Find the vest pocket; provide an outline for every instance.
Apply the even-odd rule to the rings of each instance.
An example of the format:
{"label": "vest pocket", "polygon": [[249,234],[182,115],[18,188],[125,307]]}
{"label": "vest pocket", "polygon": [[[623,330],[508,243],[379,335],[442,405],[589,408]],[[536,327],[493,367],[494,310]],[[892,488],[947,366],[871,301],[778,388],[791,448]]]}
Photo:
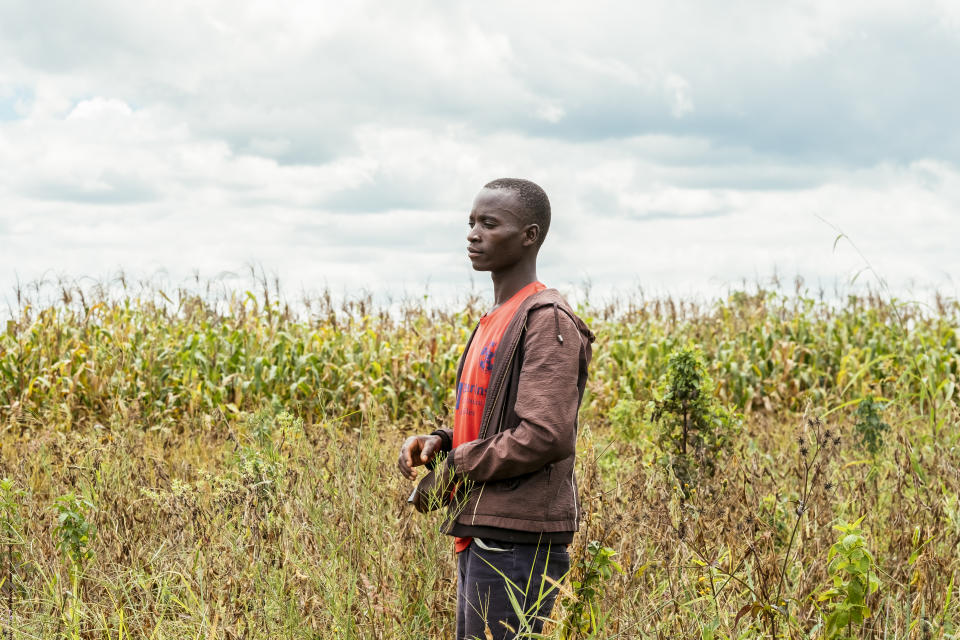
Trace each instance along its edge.
{"label": "vest pocket", "polygon": [[503,481],[503,485],[501,490],[506,491],[512,491],[516,489],[519,485],[522,478],[516,477]]}
{"label": "vest pocket", "polygon": [[516,490],[520,485],[526,482],[534,476],[538,472],[533,472],[517,476],[507,478],[488,484],[489,487],[494,490],[504,492]]}

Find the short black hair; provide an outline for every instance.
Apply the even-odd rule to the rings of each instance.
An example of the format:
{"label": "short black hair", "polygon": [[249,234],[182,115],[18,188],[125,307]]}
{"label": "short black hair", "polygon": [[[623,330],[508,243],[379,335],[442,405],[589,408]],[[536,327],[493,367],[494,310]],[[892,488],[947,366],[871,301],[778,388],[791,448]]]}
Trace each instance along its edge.
{"label": "short black hair", "polygon": [[529,180],[514,178],[500,178],[487,183],[483,188],[494,189],[508,189],[515,192],[525,210],[523,214],[528,223],[538,225],[540,230],[537,246],[542,245],[550,225],[551,215],[550,203],[546,193],[540,186]]}

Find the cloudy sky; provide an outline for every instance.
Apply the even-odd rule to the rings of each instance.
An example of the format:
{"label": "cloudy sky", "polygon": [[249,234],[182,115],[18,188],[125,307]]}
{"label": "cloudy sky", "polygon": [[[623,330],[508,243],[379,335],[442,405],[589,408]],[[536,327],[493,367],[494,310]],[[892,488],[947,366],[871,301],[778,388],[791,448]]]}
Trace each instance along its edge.
{"label": "cloudy sky", "polygon": [[[291,289],[449,294],[472,286],[465,239],[467,214],[478,187],[494,177],[533,178],[550,194],[555,219],[541,257],[540,279],[569,289],[588,281],[598,291],[633,290],[716,296],[741,282],[802,275],[811,286],[845,284],[865,263],[849,243],[833,244],[840,228],[896,291],[941,290],[956,297],[960,279],[960,6],[955,0],[829,0],[804,2],[659,0],[604,2],[381,2],[0,0],[0,287],[6,297],[16,279],[110,277],[121,269],[134,276],[217,277],[258,265]],[[487,276],[478,273],[472,285],[483,292]]]}

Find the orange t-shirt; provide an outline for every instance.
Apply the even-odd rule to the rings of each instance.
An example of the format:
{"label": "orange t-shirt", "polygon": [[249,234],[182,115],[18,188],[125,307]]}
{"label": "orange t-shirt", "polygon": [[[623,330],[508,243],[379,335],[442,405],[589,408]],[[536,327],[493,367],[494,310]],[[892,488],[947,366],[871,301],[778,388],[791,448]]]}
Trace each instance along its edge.
{"label": "orange t-shirt", "polygon": [[[481,318],[465,359],[459,383],[456,390],[456,398],[453,437],[453,449],[461,444],[475,440],[478,436],[486,399],[486,393],[492,371],[497,348],[506,329],[520,305],[528,296],[547,288],[543,283],[536,281],[525,286],[507,301]],[[457,537],[455,542],[456,552],[461,552],[469,546],[471,539]]]}

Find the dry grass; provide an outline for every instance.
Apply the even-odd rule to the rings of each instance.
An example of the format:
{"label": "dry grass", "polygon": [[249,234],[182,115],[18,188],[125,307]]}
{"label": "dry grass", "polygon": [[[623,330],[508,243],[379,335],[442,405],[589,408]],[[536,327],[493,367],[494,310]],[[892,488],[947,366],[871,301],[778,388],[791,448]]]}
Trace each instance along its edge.
{"label": "dry grass", "polygon": [[[0,627],[14,638],[451,638],[455,588],[452,543],[437,532],[437,515],[419,516],[404,503],[410,487],[395,471],[396,450],[406,433],[444,416],[458,341],[470,327],[467,315],[408,309],[398,318],[367,308],[321,309],[306,320],[246,303],[213,312],[211,303],[185,296],[178,311],[131,300],[67,301],[15,317],[0,345],[5,378],[0,463],[2,521]],[[912,317],[907,332],[880,301],[858,301],[840,309],[763,295],[702,308],[655,300],[613,310],[583,310],[600,336],[579,442],[579,477],[585,521],[574,545],[574,581],[583,578],[586,542],[596,539],[615,550],[624,571],[601,581],[599,638],[802,637],[818,635],[823,615],[815,596],[828,586],[827,551],[838,537],[831,525],[865,515],[865,531],[883,587],[868,600],[873,615],[854,638],[956,638],[957,604],[953,592],[960,548],[959,423],[954,390],[959,363],[956,304]],[[665,471],[643,408],[666,352],[688,339],[704,346],[722,399],[747,411],[744,432],[714,478],[685,500]],[[58,549],[56,498],[73,493],[94,506],[77,508],[95,527],[88,560],[72,559]],[[866,391],[893,401],[884,418],[893,428],[875,459],[856,446],[852,410]],[[818,474],[804,484],[804,455],[812,436],[801,408],[826,416],[832,439]],[[736,616],[746,604],[775,601],[779,591],[786,614]],[[568,601],[553,612],[559,621],[571,610],[578,596],[567,581]],[[301,414],[304,424],[281,413]]]}

